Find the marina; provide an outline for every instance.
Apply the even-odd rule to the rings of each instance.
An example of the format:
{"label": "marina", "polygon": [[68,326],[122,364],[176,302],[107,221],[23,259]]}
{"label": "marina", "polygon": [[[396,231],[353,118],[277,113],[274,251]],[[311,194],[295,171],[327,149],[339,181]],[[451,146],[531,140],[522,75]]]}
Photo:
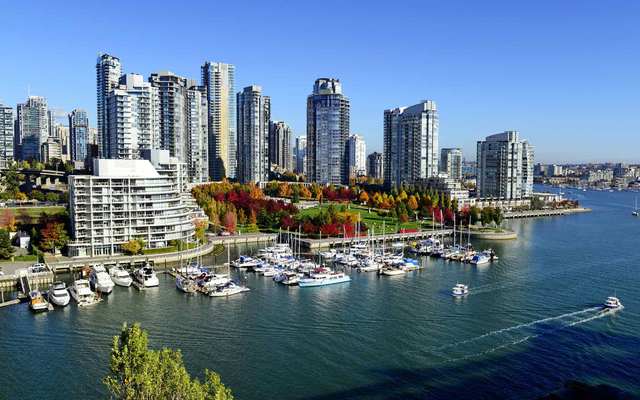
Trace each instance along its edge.
{"label": "marina", "polygon": [[[0,309],[4,340],[0,342],[0,361],[7,362],[10,353],[12,366],[0,380],[0,397],[41,398],[74,390],[82,398],[104,397],[103,387],[91,384],[106,374],[111,341],[123,322],[139,321],[149,332],[152,345],[180,348],[190,369],[212,368],[220,372],[239,398],[252,400],[266,398],[302,399],[418,397],[427,392],[434,399],[454,398],[462,385],[479,397],[536,398],[559,388],[570,378],[592,384],[607,383],[631,393],[640,393],[636,377],[640,372],[633,358],[639,345],[640,320],[636,311],[640,305],[633,293],[638,284],[636,269],[640,259],[636,251],[638,220],[628,215],[633,199],[622,193],[588,193],[584,201],[595,211],[563,218],[510,221],[520,240],[507,242],[485,242],[470,238],[474,249],[493,249],[499,259],[479,265],[409,252],[411,241],[404,241],[403,254],[388,243],[388,265],[411,267],[409,260],[418,260],[416,268],[393,276],[377,274],[382,264],[373,259],[366,264],[348,266],[353,260],[347,251],[343,262],[326,265],[350,278],[350,282],[309,288],[275,282],[275,277],[248,271],[259,267],[259,255],[282,260],[294,256],[309,260],[299,265],[311,271],[348,248],[339,246],[311,253],[292,247],[260,251],[274,243],[233,246],[221,254],[191,259],[209,270],[212,279],[232,279],[251,291],[215,298],[202,293],[188,294],[176,288],[176,274],[197,271],[186,261],[169,265],[153,265],[159,284],[141,291],[121,284],[90,306],[78,307],[73,297],[68,306],[34,314],[26,302]],[[78,367],[73,377],[50,369],[43,372],[48,379],[27,392],[19,382],[30,367],[33,359],[19,356],[27,351],[36,354],[40,363],[62,358]],[[625,307],[605,311],[605,301],[613,295]],[[469,286],[466,296],[452,296],[452,288],[458,283]],[[66,271],[54,277],[72,287],[75,277]],[[265,367],[259,379],[246,380],[246,371]],[[353,243],[350,254],[380,249]],[[226,265],[227,260],[245,262],[245,269]],[[515,385],[499,385],[506,373]],[[603,235],[611,239],[593,246],[594,239]],[[453,248],[451,235],[439,243]],[[279,383],[285,375],[290,383],[285,386]],[[321,370],[323,383],[313,378]],[[581,360],[581,368],[575,369],[575,359]],[[293,349],[298,359],[290,360]],[[606,251],[613,257],[599,257]]]}

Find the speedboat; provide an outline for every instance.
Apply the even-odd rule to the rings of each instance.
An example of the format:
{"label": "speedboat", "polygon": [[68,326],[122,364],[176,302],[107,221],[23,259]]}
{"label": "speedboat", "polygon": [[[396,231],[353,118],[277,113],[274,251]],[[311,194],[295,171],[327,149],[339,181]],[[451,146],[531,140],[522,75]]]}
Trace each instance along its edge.
{"label": "speedboat", "polygon": [[300,279],[298,283],[300,287],[307,287],[324,286],[333,284],[344,283],[351,281],[351,277],[342,272],[330,272],[328,273],[318,273],[308,277]]}
{"label": "speedboat", "polygon": [[29,292],[30,307],[33,312],[40,312],[49,310],[49,303],[45,299],[41,292],[37,290]]}
{"label": "speedboat", "polygon": [[89,281],[85,279],[80,279],[75,281],[69,289],[70,294],[73,298],[78,304],[78,306],[85,306],[97,303],[98,299],[95,293],[91,290]]}
{"label": "speedboat", "polygon": [[218,286],[213,290],[209,291],[209,296],[214,297],[226,297],[244,292],[251,290],[246,287],[237,285],[233,281],[229,281],[229,282],[222,286]]}
{"label": "speedboat", "polygon": [[279,283],[290,286],[299,284],[300,277],[296,274],[288,274],[285,279]]}
{"label": "speedboat", "polygon": [[105,294],[109,294],[113,291],[114,283],[103,265],[96,265],[91,268],[91,271],[89,277],[89,281],[92,287],[98,292]]}
{"label": "speedboat", "polygon": [[618,298],[613,296],[609,296],[603,305],[605,309],[613,310],[615,309],[619,309],[623,307],[622,304]]}
{"label": "speedboat", "polygon": [[463,284],[457,283],[452,289],[452,295],[456,297],[464,296],[468,294],[469,292],[468,286]]}
{"label": "speedboat", "polygon": [[477,253],[476,253],[472,258],[470,262],[475,265],[480,265],[488,263],[491,261],[490,255],[485,251]]}
{"label": "speedboat", "polygon": [[130,287],[133,281],[129,273],[124,268],[118,267],[114,267],[109,270],[109,274],[112,280],[116,285],[126,287]]}
{"label": "speedboat", "polygon": [[159,280],[155,272],[152,267],[148,263],[144,267],[137,269],[134,273],[134,278],[137,283],[144,288],[150,287],[154,287],[159,286]]}
{"label": "speedboat", "polygon": [[48,301],[54,305],[63,307],[67,305],[70,300],[70,296],[65,283],[60,281],[56,281],[51,284],[48,291],[47,296]]}

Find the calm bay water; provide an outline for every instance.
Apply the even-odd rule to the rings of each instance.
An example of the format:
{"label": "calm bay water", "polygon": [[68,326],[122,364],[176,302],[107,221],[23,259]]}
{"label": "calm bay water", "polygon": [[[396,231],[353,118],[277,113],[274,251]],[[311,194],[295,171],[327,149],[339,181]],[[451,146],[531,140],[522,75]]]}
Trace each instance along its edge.
{"label": "calm bay water", "polygon": [[[634,193],[573,192],[573,196],[592,209],[593,213],[510,222],[521,238],[503,243],[475,243],[476,247],[493,247],[501,258],[497,263],[481,267],[424,258],[425,269],[402,276],[378,278],[375,274],[352,273],[352,283],[320,288],[290,288],[274,284],[270,279],[246,274],[251,292],[227,300],[179,294],[169,276],[161,276],[161,287],[143,292],[116,287],[113,294],[95,307],[79,310],[75,305],[34,316],[24,304],[0,310],[0,398],[55,398],[78,399],[106,397],[100,379],[106,374],[111,341],[123,322],[139,321],[149,332],[152,346],[181,348],[190,372],[200,375],[206,367],[218,371],[239,399],[360,399],[535,398],[560,388],[566,380],[578,380],[593,384],[609,384],[640,396],[640,301],[637,294],[640,287],[640,218],[631,217]],[[626,307],[619,312],[603,314],[596,307],[615,292]],[[463,299],[452,299],[449,289],[457,282],[468,283],[473,293]]]}

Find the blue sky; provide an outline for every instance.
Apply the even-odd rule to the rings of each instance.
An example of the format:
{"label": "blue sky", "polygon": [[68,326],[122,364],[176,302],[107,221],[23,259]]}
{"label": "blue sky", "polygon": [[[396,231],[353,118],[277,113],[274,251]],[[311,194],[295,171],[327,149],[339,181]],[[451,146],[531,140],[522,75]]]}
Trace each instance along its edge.
{"label": "blue sky", "polygon": [[414,104],[423,99],[436,100],[440,112],[440,147],[461,146],[467,159],[475,159],[475,141],[489,134],[509,129],[519,130],[536,148],[536,160],[546,162],[615,160],[640,162],[639,142],[640,126],[640,1],[449,1],[362,2],[342,1],[203,1],[53,2],[49,1],[5,2],[0,20],[2,51],[0,61],[0,100],[12,105],[25,99],[28,94],[46,96],[51,107],[66,111],[79,107],[87,109],[95,122],[95,60],[100,51],[120,56],[126,72],[149,73],[164,70],[199,79],[201,65],[205,59],[236,64],[236,89],[258,83],[272,99],[272,117],[290,122],[296,136],[305,134],[305,101],[317,77],[340,77],[345,94],[351,98],[351,130],[365,135],[368,152],[382,149],[382,117],[384,109]]}

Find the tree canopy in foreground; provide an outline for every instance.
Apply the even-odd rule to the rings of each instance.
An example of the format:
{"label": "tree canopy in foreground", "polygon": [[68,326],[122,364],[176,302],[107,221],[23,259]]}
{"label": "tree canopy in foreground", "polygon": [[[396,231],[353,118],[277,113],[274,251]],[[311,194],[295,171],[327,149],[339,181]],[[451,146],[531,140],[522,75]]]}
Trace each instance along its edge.
{"label": "tree canopy in foreground", "polygon": [[223,385],[218,374],[205,369],[205,378],[203,382],[190,376],[184,365],[181,352],[170,349],[152,350],[148,348],[148,340],[147,333],[138,324],[128,327],[125,323],[119,336],[114,336],[111,354],[110,371],[103,381],[110,393],[111,397],[116,399],[137,400],[167,399],[178,400],[232,400],[233,396],[230,389]]}

